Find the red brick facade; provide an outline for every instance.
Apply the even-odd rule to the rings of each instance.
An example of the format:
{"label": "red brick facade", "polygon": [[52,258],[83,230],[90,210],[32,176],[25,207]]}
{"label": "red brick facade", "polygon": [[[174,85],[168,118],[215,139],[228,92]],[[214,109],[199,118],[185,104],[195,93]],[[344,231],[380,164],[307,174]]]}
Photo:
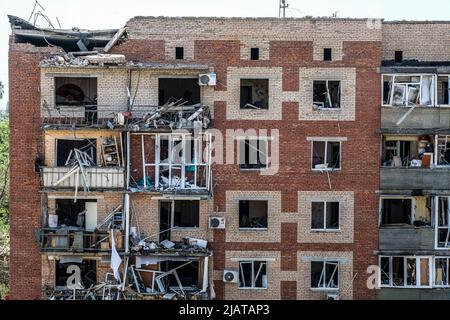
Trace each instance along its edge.
{"label": "red brick facade", "polygon": [[[368,289],[366,271],[369,265],[377,265],[375,253],[378,246],[378,204],[380,140],[376,131],[380,126],[380,76],[377,70],[380,64],[382,49],[381,42],[343,42],[343,61],[317,61],[313,59],[313,41],[270,41],[270,60],[264,61],[240,60],[240,41],[204,40],[195,40],[194,45],[194,63],[208,63],[217,74],[219,83],[226,83],[228,67],[281,67],[283,71],[282,91],[298,91],[301,84],[299,74],[299,68],[356,68],[356,121],[299,121],[299,104],[295,102],[282,102],[282,121],[268,121],[226,120],[226,101],[215,102],[212,127],[220,130],[225,134],[225,129],[278,129],[280,133],[280,170],[276,176],[262,176],[254,172],[241,172],[238,165],[214,165],[214,206],[220,212],[226,211],[226,192],[242,190],[281,192],[281,209],[283,213],[298,212],[298,191],[330,191],[327,173],[311,172],[311,146],[306,137],[346,137],[347,141],[342,144],[342,171],[330,173],[330,180],[333,191],[354,191],[354,242],[350,244],[316,243],[298,243],[298,223],[281,223],[281,243],[248,243],[226,242],[226,231],[215,231],[212,246],[214,253],[213,263],[215,272],[225,269],[226,251],[281,252],[281,271],[297,272],[298,251],[353,251],[353,272],[358,274],[354,282],[353,295],[354,299],[374,299],[377,291]],[[10,59],[11,185],[11,276],[12,298],[17,299],[39,299],[41,292],[41,257],[33,233],[41,224],[41,202],[39,176],[34,170],[34,162],[42,147],[40,124],[39,63],[45,56],[57,51],[51,48],[35,48],[30,45],[10,44]],[[128,60],[146,62],[165,61],[165,41],[139,40],[129,40],[110,51],[126,55]],[[281,299],[297,299],[297,282],[283,280],[280,284]],[[140,139],[134,139],[131,145],[137,156],[133,156],[133,168],[140,170]],[[218,299],[227,299],[223,282],[215,279],[215,291]],[[216,91],[227,91],[225,86],[217,86]]]}

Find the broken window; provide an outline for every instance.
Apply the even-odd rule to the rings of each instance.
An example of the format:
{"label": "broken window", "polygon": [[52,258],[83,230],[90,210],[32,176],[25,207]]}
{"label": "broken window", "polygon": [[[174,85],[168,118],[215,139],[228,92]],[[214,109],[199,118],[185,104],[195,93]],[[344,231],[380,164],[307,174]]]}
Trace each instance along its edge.
{"label": "broken window", "polygon": [[197,78],[159,78],[159,105],[162,106],[166,104],[174,102],[178,102],[177,105],[183,104],[184,106],[191,105],[195,105],[201,103],[200,92],[200,88]]}
{"label": "broken window", "polygon": [[383,137],[382,166],[385,167],[415,167],[430,168],[434,161],[434,149],[433,138],[432,136],[410,137],[399,137],[394,136],[390,137]]}
{"label": "broken window", "polygon": [[438,166],[450,166],[450,136],[446,135],[444,136],[438,136],[437,139],[437,150],[436,150],[438,158],[437,163]]}
{"label": "broken window", "polygon": [[438,197],[437,222],[437,248],[450,248],[450,209],[449,205],[450,197]]}
{"label": "broken window", "polygon": [[403,61],[403,51],[395,51],[395,63],[402,63]]}
{"label": "broken window", "polygon": [[268,143],[267,139],[247,139],[249,138],[239,140],[239,158],[240,168],[246,170],[253,170],[266,169],[268,165]]}
{"label": "broken window", "polygon": [[80,268],[81,274],[81,285],[85,288],[89,288],[97,283],[96,278],[96,260],[87,260],[79,259],[75,256],[73,260],[69,257],[63,259],[62,256],[60,260],[56,260],[55,265],[55,287],[62,288],[66,288],[68,284],[68,278],[74,274],[74,271],[68,273],[68,268],[71,266],[75,266]]}
{"label": "broken window", "polygon": [[86,155],[87,160],[94,165],[98,164],[97,163],[97,143],[96,139],[87,139],[73,140],[57,139],[57,150],[56,165],[59,167],[71,166],[71,162],[75,156],[74,150],[76,149],[80,151]]}
{"label": "broken window", "polygon": [[254,201],[240,200],[239,203],[239,228],[246,229],[268,229],[268,201]]}
{"label": "broken window", "polygon": [[[184,290],[190,287],[199,287],[199,261],[190,261],[192,262],[186,265],[187,261],[165,261],[161,262],[160,269],[163,272],[168,272],[172,270],[176,269],[176,273]],[[165,286],[167,288],[172,288],[170,287],[178,288],[179,284],[174,274],[169,274],[164,280],[166,281]]]}
{"label": "broken window", "polygon": [[251,60],[259,60],[259,48],[251,48]]}
{"label": "broken window", "polygon": [[341,142],[325,141],[312,141],[312,170],[340,170],[341,166]]}
{"label": "broken window", "polygon": [[58,227],[73,227],[83,229],[90,231],[94,231],[97,225],[97,200],[89,200],[79,199],[75,202],[71,199],[56,199],[56,208],[55,212],[58,223]]}
{"label": "broken window", "polygon": [[313,81],[313,103],[315,107],[320,108],[338,109],[341,108],[341,81],[323,80],[318,81]]}
{"label": "broken window", "polygon": [[311,261],[311,289],[339,289],[339,262],[331,261]]}
{"label": "broken window", "polygon": [[239,287],[247,289],[267,289],[268,287],[267,265],[267,261],[241,261],[239,264]]}
{"label": "broken window", "polygon": [[413,224],[413,208],[412,199],[387,199],[381,199],[382,204],[381,207],[382,225],[403,224]]}
{"label": "broken window", "polygon": [[200,204],[198,200],[174,200],[172,201],[160,201],[160,229],[161,235],[160,240],[170,240],[170,230],[178,228],[199,228]]}
{"label": "broken window", "polygon": [[426,287],[430,286],[430,278],[431,274],[430,265],[430,258],[426,257],[380,257],[381,285],[383,287]]}
{"label": "broken window", "polygon": [[434,271],[435,276],[434,283],[436,286],[445,287],[449,287],[450,285],[449,268],[450,262],[450,258],[448,257],[442,257],[438,258],[435,258],[435,273]]}
{"label": "broken window", "polygon": [[171,189],[187,189],[204,192],[210,188],[210,167],[211,163],[210,156],[211,134],[200,134],[197,138],[191,135],[161,134],[153,135],[141,135],[142,165],[142,172],[146,173],[136,179],[136,183],[132,188],[147,190],[155,189],[159,191],[163,191]]}
{"label": "broken window", "polygon": [[340,226],[339,224],[340,206],[340,202],[312,202],[311,207],[311,230],[339,230]]}
{"label": "broken window", "polygon": [[332,48],[324,48],[324,61],[332,61]]}
{"label": "broken window", "polygon": [[446,75],[447,76],[438,76],[437,84],[437,88],[438,104],[441,105],[450,105],[450,99],[449,101],[450,91],[450,76]]}
{"label": "broken window", "polygon": [[240,109],[269,109],[269,79],[240,79]]}
{"label": "broken window", "polygon": [[175,50],[175,55],[177,60],[183,60],[184,58],[184,47],[176,47]]}
{"label": "broken window", "polygon": [[414,106],[418,105],[429,106],[434,106],[435,96],[434,90],[435,86],[435,75],[383,75],[383,106]]}
{"label": "broken window", "polygon": [[56,106],[97,106],[97,78],[89,77],[85,78],[79,77],[55,77],[55,96]]}

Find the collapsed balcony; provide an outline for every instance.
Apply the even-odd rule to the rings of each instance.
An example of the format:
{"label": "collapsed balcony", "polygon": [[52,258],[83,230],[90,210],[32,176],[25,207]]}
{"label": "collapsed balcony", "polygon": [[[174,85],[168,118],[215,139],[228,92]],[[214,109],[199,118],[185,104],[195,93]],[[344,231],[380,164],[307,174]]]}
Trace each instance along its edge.
{"label": "collapsed balcony", "polygon": [[63,252],[70,253],[98,253],[102,252],[107,253],[111,251],[111,237],[114,237],[117,250],[123,250],[125,238],[123,230],[124,226],[124,216],[121,205],[110,212],[103,221],[98,221],[98,205],[97,200],[91,199],[48,199],[49,207],[51,202],[54,207],[44,214],[45,227],[37,231],[36,236],[41,246],[41,251],[47,253]]}
{"label": "collapsed balcony", "polygon": [[208,194],[211,189],[211,135],[203,133],[193,135],[180,133],[181,134],[144,134],[140,135],[142,161],[140,171],[133,175],[133,182],[130,187],[131,192],[157,192],[183,194]]}
{"label": "collapsed balcony", "polygon": [[[125,187],[125,174],[122,151],[123,149],[120,144],[121,140],[114,136],[110,137],[102,137],[97,145],[97,139],[83,139],[75,140],[61,139],[57,140],[56,151],[55,167],[40,167],[43,187],[48,190],[74,190],[77,192],[79,187],[82,187],[85,192],[96,190],[123,190]],[[97,150],[98,146],[101,150]],[[98,159],[100,155],[100,162]]]}

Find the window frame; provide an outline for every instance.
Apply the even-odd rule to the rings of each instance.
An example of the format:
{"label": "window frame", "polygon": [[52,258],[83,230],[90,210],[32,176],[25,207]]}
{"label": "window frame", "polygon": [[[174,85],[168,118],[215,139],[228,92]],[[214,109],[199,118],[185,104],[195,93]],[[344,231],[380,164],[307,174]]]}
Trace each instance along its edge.
{"label": "window frame", "polygon": [[[239,230],[242,231],[268,231],[269,227],[269,203],[270,201],[266,199],[239,199],[238,202],[238,216],[239,214],[238,220],[239,218],[238,224]],[[249,202],[253,201],[258,202],[266,202],[267,206],[266,218],[267,220],[267,227],[263,228],[242,227],[241,226],[241,218],[240,205],[241,201],[245,201]]]}
{"label": "window frame", "polygon": [[[266,260],[254,260],[248,259],[250,260],[242,260],[238,261],[239,265],[239,283],[238,285],[240,290],[268,290],[269,286],[268,275],[268,261]],[[243,270],[242,265],[244,264],[251,264],[251,270],[252,278],[251,280],[252,286],[250,287],[241,286],[241,277],[242,275],[242,280],[246,280],[245,279],[243,275]],[[266,286],[264,287],[257,287],[255,286],[257,277],[262,270],[262,267],[265,265],[266,270],[265,274],[266,278]],[[257,273],[255,275],[255,263],[260,263],[260,268],[259,268]],[[261,274],[261,279],[263,286],[264,284],[263,278],[264,274]],[[243,281],[243,282],[245,286],[245,281]]]}
{"label": "window frame", "polygon": [[[337,140],[328,139],[324,140],[311,140],[311,168],[313,172],[337,172],[342,171],[342,140]],[[314,143],[319,143],[321,142],[325,143],[324,157],[325,161],[326,161],[328,154],[328,149],[327,147],[328,143],[339,143],[339,168],[332,168],[328,167],[324,169],[316,168],[314,168]],[[321,164],[325,166],[325,163]]]}
{"label": "window frame", "polygon": [[[415,73],[410,74],[404,73],[381,73],[381,107],[392,108],[402,108],[421,107],[430,108],[441,107],[438,103],[437,98],[437,81],[438,79],[436,74],[428,73],[419,74]],[[432,77],[433,87],[431,91],[429,92],[433,94],[432,104],[428,105],[424,105],[420,104],[416,105],[409,104],[405,105],[396,105],[387,103],[386,105],[384,102],[384,88],[385,78],[391,78],[394,85],[395,83],[395,77],[418,77],[422,80],[415,84],[419,85],[419,93],[420,99],[422,99],[421,95],[422,81],[423,77],[428,77]],[[408,90],[405,91],[405,97],[408,93]],[[394,94],[392,89],[391,96]],[[390,96],[388,103],[392,98]],[[444,107],[446,106],[444,105],[441,106]]]}
{"label": "window frame", "polygon": [[[343,83],[344,81],[340,79],[325,79],[327,80],[321,79],[315,79],[313,80],[312,81],[312,91],[313,95],[312,96],[312,102],[314,109],[320,110],[323,111],[329,110],[330,111],[341,111],[343,108]],[[314,86],[315,82],[325,82],[327,88],[329,87],[328,84],[330,82],[339,82],[339,108],[331,107],[328,108],[324,106],[325,107],[320,107],[315,105],[314,96]]]}
{"label": "window frame", "polygon": [[411,221],[406,225],[414,226],[415,217],[416,213],[416,201],[414,197],[412,196],[403,196],[405,197],[399,196],[380,196],[379,203],[379,224],[380,228],[387,227],[394,225],[400,225],[398,224],[383,224],[383,201],[386,200],[411,200]]}
{"label": "window frame", "polygon": [[[161,202],[171,203],[171,211],[170,215],[171,221],[171,229],[169,230],[181,231],[185,230],[187,231],[191,230],[193,231],[200,230],[201,228],[201,218],[200,220],[201,214],[201,205],[200,200],[196,200],[176,199],[171,200],[165,199],[158,201],[158,219],[159,219],[161,207]],[[175,202],[177,201],[197,201],[198,203],[198,224],[200,224],[196,227],[178,227],[174,225],[175,221]]]}
{"label": "window frame", "polygon": [[[450,288],[450,277],[449,273],[450,269],[450,256],[435,256],[433,259],[433,283],[433,287],[438,288]],[[445,285],[438,285],[436,282],[436,261],[439,259],[443,259],[447,261],[447,265],[446,267],[447,271],[446,276],[446,280],[447,284]]]}
{"label": "window frame", "polygon": [[[311,213],[310,230],[311,232],[322,233],[322,232],[329,233],[336,233],[341,232],[341,214],[342,202],[340,201],[335,201],[322,200],[318,201],[311,201]],[[323,222],[324,228],[320,229],[313,229],[312,224],[313,215],[312,211],[312,207],[313,203],[322,203],[324,204],[323,213],[323,217],[324,221]],[[338,228],[331,229],[326,226],[327,216],[327,207],[329,203],[337,203],[338,205]]]}
{"label": "window frame", "polygon": [[[253,171],[257,171],[259,172],[269,170],[270,166],[269,165],[269,141],[272,139],[269,137],[238,137],[237,140],[238,141],[239,155],[238,163],[240,171],[245,171],[249,172]],[[254,140],[258,141],[258,158],[260,153],[259,145],[260,141],[264,141],[266,145],[265,164],[262,166],[258,168],[248,168],[242,166],[248,166],[244,163],[244,164],[240,163],[242,156],[244,157],[244,162],[245,160],[246,156],[245,151],[245,147],[247,139],[249,141]],[[242,155],[241,152],[240,147],[241,149],[241,143],[243,143],[244,151],[243,149],[244,154]],[[249,165],[253,165],[251,164],[247,164]]]}
{"label": "window frame", "polygon": [[[338,260],[334,259],[327,259],[325,260],[312,260],[310,263],[310,289],[313,291],[325,291],[329,292],[330,291],[334,292],[335,291],[339,291],[341,286],[341,276],[340,274],[341,264]],[[335,267],[333,275],[337,272],[337,287],[333,288],[325,286],[325,282],[326,276],[327,268],[326,270],[327,265],[337,266],[337,270]],[[314,263],[321,263],[323,264],[322,269],[321,278],[320,276],[318,287],[313,287],[312,284],[312,264]],[[323,281],[324,282],[324,286],[320,286],[320,285],[322,277],[323,275],[325,278]],[[334,278],[332,276],[330,279]],[[329,284],[332,281],[330,280]]]}
{"label": "window frame", "polygon": [[[386,288],[409,289],[413,288],[420,289],[428,289],[433,287],[434,277],[434,266],[433,261],[434,261],[432,256],[392,256],[380,255],[378,259],[379,274],[378,279],[379,288]],[[403,258],[403,286],[393,286],[393,258]],[[416,285],[407,285],[407,279],[408,275],[407,262],[411,259],[415,259],[416,273]],[[420,261],[427,258],[428,262],[428,268],[429,272],[428,279],[428,286],[420,285],[421,275],[421,267]],[[389,280],[389,285],[382,284],[382,271],[381,260],[384,258],[389,258],[389,272],[388,276]]]}
{"label": "window frame", "polygon": [[[99,83],[100,77],[96,75],[92,75],[88,74],[84,75],[57,74],[56,74],[53,77],[53,90],[52,94],[53,98],[53,104],[55,109],[64,108],[74,108],[72,109],[81,108],[94,108],[94,109],[98,108],[99,102]],[[96,102],[91,104],[82,103],[78,104],[74,103],[58,103],[57,94],[58,89],[62,86],[57,85],[58,79],[82,79],[89,82],[91,81],[95,81],[95,96]]]}
{"label": "window frame", "polygon": [[[271,110],[271,98],[270,100],[271,94],[271,78],[267,76],[263,76],[259,77],[242,77],[238,79],[239,83],[239,110],[242,111],[251,111],[266,112]],[[242,106],[241,100],[242,92],[241,88],[244,87],[252,87],[252,93],[254,85],[243,85],[242,82],[246,80],[249,81],[267,81],[267,93],[268,99],[267,104],[267,108],[248,108],[244,107],[249,104]],[[258,60],[251,60],[254,61],[260,61]],[[253,98],[253,93],[252,95],[252,100]]]}

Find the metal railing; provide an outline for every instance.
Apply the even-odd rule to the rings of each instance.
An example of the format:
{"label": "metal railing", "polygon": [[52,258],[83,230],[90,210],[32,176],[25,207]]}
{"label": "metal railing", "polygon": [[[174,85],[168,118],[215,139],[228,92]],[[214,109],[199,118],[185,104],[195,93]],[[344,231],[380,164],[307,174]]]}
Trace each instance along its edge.
{"label": "metal railing", "polygon": [[[80,230],[54,229],[49,228],[47,229],[43,229],[38,231],[39,240],[42,252],[79,252],[88,253],[111,252],[110,235],[106,232],[91,232]],[[125,237],[124,235],[116,235],[116,247],[118,251],[124,250]]]}
{"label": "metal railing", "polygon": [[84,188],[86,184],[88,190],[123,190],[125,187],[125,169],[121,167],[93,167],[84,169],[87,179],[85,184],[82,174],[74,174],[62,180],[71,170],[73,168],[67,167],[41,167],[42,181],[42,186],[47,189],[67,189]]}

